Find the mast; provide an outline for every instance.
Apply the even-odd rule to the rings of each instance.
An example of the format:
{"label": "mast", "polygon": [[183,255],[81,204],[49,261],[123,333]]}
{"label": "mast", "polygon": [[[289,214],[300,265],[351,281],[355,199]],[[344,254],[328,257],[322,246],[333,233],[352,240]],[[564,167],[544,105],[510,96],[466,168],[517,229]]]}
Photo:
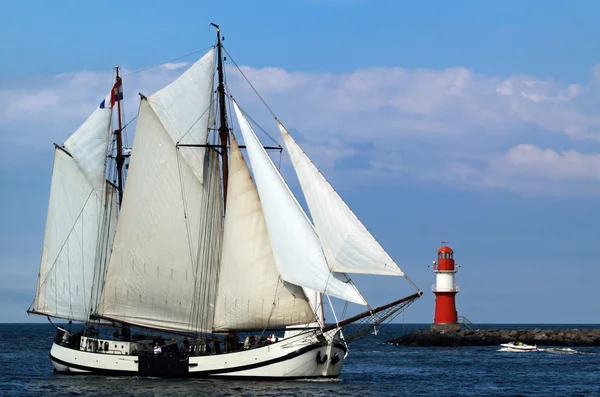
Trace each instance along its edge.
{"label": "mast", "polygon": [[217,67],[218,75],[218,86],[217,91],[219,103],[219,115],[220,119],[219,132],[220,143],[221,147],[222,163],[223,191],[223,201],[224,210],[226,207],[227,192],[228,180],[228,154],[227,149],[229,134],[229,130],[227,121],[226,104],[224,81],[224,72],[223,65],[222,48],[220,30],[219,26],[214,23],[210,23],[217,29],[217,53],[218,63]]}
{"label": "mast", "polygon": [[123,166],[125,159],[123,152],[122,126],[121,105],[120,106],[121,99],[122,82],[119,73],[119,67],[117,64],[116,69],[116,82],[111,93],[112,96],[111,101],[117,101],[118,121],[118,128],[114,132],[116,137],[117,151],[116,162],[117,176],[118,206],[120,210],[123,198]]}

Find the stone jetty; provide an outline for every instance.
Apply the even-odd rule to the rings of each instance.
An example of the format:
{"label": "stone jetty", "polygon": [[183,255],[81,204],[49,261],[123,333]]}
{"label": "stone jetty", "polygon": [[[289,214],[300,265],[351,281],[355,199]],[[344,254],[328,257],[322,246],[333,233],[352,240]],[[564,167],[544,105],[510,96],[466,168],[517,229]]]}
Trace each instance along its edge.
{"label": "stone jetty", "polygon": [[403,335],[387,343],[398,345],[420,347],[446,347],[498,345],[502,343],[515,342],[541,346],[600,346],[600,329],[580,329],[548,330],[536,329],[530,330],[478,329],[472,330],[462,329],[456,332],[422,330]]}

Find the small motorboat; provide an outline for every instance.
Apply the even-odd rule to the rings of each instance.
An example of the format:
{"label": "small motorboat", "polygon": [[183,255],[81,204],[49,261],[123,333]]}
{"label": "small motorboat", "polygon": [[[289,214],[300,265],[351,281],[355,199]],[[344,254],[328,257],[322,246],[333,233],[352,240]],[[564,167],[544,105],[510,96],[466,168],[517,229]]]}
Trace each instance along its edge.
{"label": "small motorboat", "polygon": [[517,351],[521,352],[536,351],[538,350],[537,345],[528,345],[521,342],[508,342],[510,343],[501,344],[500,346],[506,351]]}

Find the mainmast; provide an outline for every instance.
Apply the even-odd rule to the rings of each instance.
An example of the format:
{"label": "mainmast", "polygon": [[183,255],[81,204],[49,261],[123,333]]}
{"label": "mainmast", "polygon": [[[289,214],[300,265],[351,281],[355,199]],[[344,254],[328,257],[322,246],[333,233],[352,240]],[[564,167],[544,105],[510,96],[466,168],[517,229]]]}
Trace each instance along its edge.
{"label": "mainmast", "polygon": [[224,209],[226,208],[228,177],[228,153],[227,149],[229,137],[229,130],[227,121],[225,89],[224,82],[224,75],[222,51],[222,46],[221,42],[220,29],[217,24],[211,23],[217,30],[217,55],[218,63],[217,67],[218,75],[218,86],[217,91],[219,103],[219,113],[220,121],[219,130],[219,135],[221,147],[222,163],[223,190],[224,204]]}
{"label": "mainmast", "polygon": [[111,102],[117,101],[118,121],[118,128],[114,131],[116,138],[117,154],[116,158],[117,178],[118,204],[119,208],[121,207],[123,196],[123,166],[125,159],[123,152],[122,125],[121,107],[120,103],[121,101],[122,83],[121,78],[119,75],[119,67],[117,64],[116,69],[116,82],[111,93]]}

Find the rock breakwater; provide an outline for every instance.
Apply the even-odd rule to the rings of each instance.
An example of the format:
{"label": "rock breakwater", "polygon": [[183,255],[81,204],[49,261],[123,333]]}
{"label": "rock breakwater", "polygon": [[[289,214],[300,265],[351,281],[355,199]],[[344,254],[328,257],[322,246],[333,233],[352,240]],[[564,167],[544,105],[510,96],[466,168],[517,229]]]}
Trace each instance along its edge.
{"label": "rock breakwater", "polygon": [[600,346],[600,330],[596,329],[589,330],[585,329],[546,330],[538,329],[528,330],[480,329],[470,330],[462,329],[456,332],[443,332],[427,330],[417,331],[401,336],[388,342],[397,345],[421,347],[446,347],[498,345],[502,343],[517,342],[541,346]]}

